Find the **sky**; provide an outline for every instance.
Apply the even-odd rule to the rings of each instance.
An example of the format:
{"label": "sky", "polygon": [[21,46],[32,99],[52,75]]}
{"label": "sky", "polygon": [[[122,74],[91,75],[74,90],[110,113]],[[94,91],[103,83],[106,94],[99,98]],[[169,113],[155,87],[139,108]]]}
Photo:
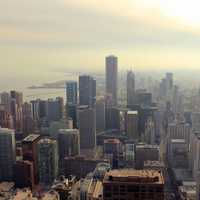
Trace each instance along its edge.
{"label": "sky", "polygon": [[73,71],[80,72],[95,71],[104,72],[104,57],[110,54],[114,54],[119,57],[119,69],[124,70],[132,67],[138,70],[145,70],[149,69],[156,70],[196,69],[200,68],[199,49],[200,51],[200,17],[199,10],[200,4],[199,0],[102,0],[0,0],[0,61],[1,77],[14,80],[17,77],[46,77],[48,71],[53,73]]}

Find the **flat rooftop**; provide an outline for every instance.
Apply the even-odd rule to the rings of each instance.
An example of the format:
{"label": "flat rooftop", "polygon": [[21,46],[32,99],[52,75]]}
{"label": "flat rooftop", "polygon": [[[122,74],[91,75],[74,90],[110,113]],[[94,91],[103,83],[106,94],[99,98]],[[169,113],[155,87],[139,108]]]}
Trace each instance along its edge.
{"label": "flat rooftop", "polygon": [[0,192],[9,192],[14,186],[14,182],[1,182],[0,185]]}
{"label": "flat rooftop", "polygon": [[125,182],[138,183],[143,183],[148,184],[146,183],[153,184],[164,184],[164,180],[162,175],[159,171],[155,170],[139,170],[127,169],[124,169],[120,170],[112,170],[106,173],[105,177],[104,178],[104,183],[117,182]]}
{"label": "flat rooftop", "polygon": [[41,136],[38,134],[32,134],[28,135],[25,139],[24,137],[23,142],[32,142],[39,138]]}
{"label": "flat rooftop", "polygon": [[171,139],[171,142],[174,143],[186,143],[185,139]]}
{"label": "flat rooftop", "polygon": [[59,134],[68,134],[66,135],[73,134],[79,134],[79,130],[77,129],[59,129]]}
{"label": "flat rooftop", "polygon": [[194,178],[192,176],[192,172],[190,170],[186,169],[182,169],[172,168],[173,171],[175,176],[176,181],[182,181],[186,182],[190,181],[194,181]]}
{"label": "flat rooftop", "polygon": [[6,128],[1,128],[0,126],[0,134],[11,134],[9,133],[14,134],[14,130]]}
{"label": "flat rooftop", "polygon": [[164,163],[160,161],[156,161],[155,159],[155,161],[147,160],[145,161],[144,162],[144,167],[164,167]]}
{"label": "flat rooftop", "polygon": [[138,111],[128,111],[127,114],[130,115],[137,115],[138,113]]}
{"label": "flat rooftop", "polygon": [[159,151],[159,146],[157,145],[141,144],[137,144],[136,147],[136,149],[158,149]]}
{"label": "flat rooftop", "polygon": [[105,139],[104,142],[105,144],[109,143],[116,144],[120,144],[120,140],[118,139]]}

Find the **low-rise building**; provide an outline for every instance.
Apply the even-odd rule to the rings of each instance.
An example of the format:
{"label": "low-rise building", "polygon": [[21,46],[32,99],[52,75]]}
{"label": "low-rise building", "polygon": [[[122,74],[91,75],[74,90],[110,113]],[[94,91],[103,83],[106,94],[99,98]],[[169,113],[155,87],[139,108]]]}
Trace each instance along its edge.
{"label": "low-rise building", "polygon": [[114,170],[107,172],[104,178],[103,183],[103,199],[105,200],[109,200],[122,199],[127,200],[131,199],[144,200],[154,199],[155,200],[164,200],[164,180],[163,176],[159,171],[147,170],[139,170],[124,169],[120,170]]}

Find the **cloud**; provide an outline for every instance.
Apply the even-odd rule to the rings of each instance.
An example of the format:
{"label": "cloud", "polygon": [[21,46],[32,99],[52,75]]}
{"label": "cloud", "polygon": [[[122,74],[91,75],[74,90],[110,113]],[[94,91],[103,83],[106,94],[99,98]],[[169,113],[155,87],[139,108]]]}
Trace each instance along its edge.
{"label": "cloud", "polygon": [[[54,68],[56,66],[66,66],[73,68],[73,66],[93,66],[97,68],[103,63],[103,58],[105,54],[113,52],[122,56],[122,59],[125,65],[135,63],[141,66],[149,65],[147,66],[161,65],[166,64],[162,60],[166,57],[168,57],[168,67],[172,61],[175,66],[181,66],[182,61],[188,64],[192,58],[192,65],[199,64],[196,56],[200,43],[199,37],[200,33],[198,26],[195,28],[177,21],[163,14],[158,0],[77,0],[18,0],[16,1],[10,0],[0,1],[0,53],[4,55],[0,63],[0,69],[3,65],[10,69],[13,67],[20,69],[28,67],[37,70],[41,66],[46,69]],[[181,60],[181,54],[185,55],[189,55],[188,59]],[[12,62],[8,61],[9,56],[13,58]],[[144,55],[149,59],[143,59]],[[16,57],[15,51],[18,52]],[[8,50],[4,51],[5,47]]]}

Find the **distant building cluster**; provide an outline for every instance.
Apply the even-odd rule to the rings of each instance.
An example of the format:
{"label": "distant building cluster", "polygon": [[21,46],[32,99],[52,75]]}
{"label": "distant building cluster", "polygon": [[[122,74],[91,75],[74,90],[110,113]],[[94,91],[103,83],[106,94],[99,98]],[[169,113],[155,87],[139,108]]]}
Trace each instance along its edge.
{"label": "distant building cluster", "polygon": [[77,80],[66,81],[66,96],[49,99],[40,99],[36,97],[29,102],[23,101],[23,93],[15,90],[0,93],[0,200],[165,200],[179,199],[184,200],[200,200],[200,92],[195,90],[187,91],[176,83],[173,73],[166,73],[165,77],[160,80],[155,80],[151,77],[145,77],[139,78],[136,72],[130,69],[122,79],[118,71],[118,58],[112,55],[105,58],[105,79],[103,83],[104,90],[95,76],[81,74]]}

